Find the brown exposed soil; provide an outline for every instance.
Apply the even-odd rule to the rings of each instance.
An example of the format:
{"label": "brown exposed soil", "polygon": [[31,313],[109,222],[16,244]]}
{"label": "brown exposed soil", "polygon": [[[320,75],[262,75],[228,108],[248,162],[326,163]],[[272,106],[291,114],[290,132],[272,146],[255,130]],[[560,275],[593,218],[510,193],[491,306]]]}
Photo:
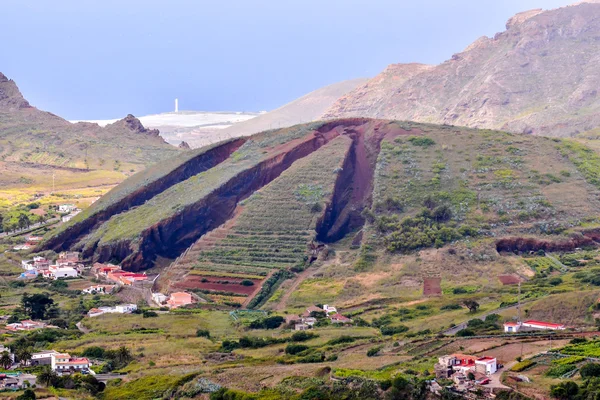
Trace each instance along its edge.
{"label": "brown exposed soil", "polygon": [[428,278],[424,278],[423,291],[423,296],[439,296],[442,294],[441,283],[441,278],[437,277],[430,277]]}
{"label": "brown exposed soil", "polygon": [[108,220],[111,216],[128,210],[143,203],[172,186],[190,177],[214,167],[226,159],[244,143],[246,139],[236,139],[216,147],[191,159],[161,178],[148,183],[92,216],[72,226],[51,238],[43,244],[43,248],[61,251],[68,249],[82,237],[100,224]]}
{"label": "brown exposed soil", "polygon": [[497,277],[503,285],[515,285],[522,281],[521,280],[519,276],[513,275],[501,275]]}
{"label": "brown exposed soil", "polygon": [[596,247],[597,243],[596,240],[600,239],[600,235],[591,232],[584,235],[576,235],[570,239],[560,240],[542,240],[533,238],[513,237],[500,239],[496,243],[496,248],[498,252],[526,252],[542,250],[550,252],[559,252],[572,251],[577,248],[586,247]]}
{"label": "brown exposed soil", "polygon": [[[194,289],[215,291],[222,292],[229,292],[238,294],[249,295],[253,293],[260,284],[262,280],[251,280],[255,284],[252,286],[245,286],[240,284],[241,280],[237,281],[230,278],[223,277],[219,278],[215,277],[207,277],[191,275],[188,275],[185,281],[179,282],[175,287],[179,289],[194,290]],[[226,281],[229,283],[224,283]]]}

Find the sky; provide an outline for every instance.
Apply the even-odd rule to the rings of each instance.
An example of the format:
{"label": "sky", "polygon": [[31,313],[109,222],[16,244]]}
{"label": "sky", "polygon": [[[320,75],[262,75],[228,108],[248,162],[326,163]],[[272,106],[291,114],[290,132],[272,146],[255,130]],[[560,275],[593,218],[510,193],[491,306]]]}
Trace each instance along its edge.
{"label": "sky", "polygon": [[505,29],[506,20],[516,13],[535,8],[549,9],[570,4],[570,0],[235,0],[2,0],[2,37],[0,51],[0,71],[15,81],[32,105],[69,119],[100,119],[119,118],[129,113],[139,116],[173,110],[174,98],[179,98],[179,110],[224,111],[252,111],[271,110],[322,86],[348,79],[375,76],[389,64],[413,62],[436,64],[443,62],[481,36],[491,36]]}

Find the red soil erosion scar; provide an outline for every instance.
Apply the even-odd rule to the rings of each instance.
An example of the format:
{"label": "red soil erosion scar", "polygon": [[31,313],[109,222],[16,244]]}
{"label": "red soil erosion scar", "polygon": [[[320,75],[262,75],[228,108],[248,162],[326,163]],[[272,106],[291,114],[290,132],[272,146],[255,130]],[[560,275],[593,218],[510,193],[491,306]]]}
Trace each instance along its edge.
{"label": "red soil erosion scar", "polygon": [[184,281],[177,283],[175,287],[179,289],[189,289],[206,290],[220,292],[226,292],[244,295],[251,295],[262,281],[254,279],[250,280],[255,284],[251,286],[245,286],[241,284],[241,280],[232,280],[231,278],[223,277],[209,277],[188,275]]}
{"label": "red soil erosion scar", "polygon": [[441,277],[430,277],[428,278],[424,278],[423,293],[424,296],[438,296],[442,295],[441,282]]}
{"label": "red soil erosion scar", "polygon": [[496,242],[496,248],[498,252],[528,252],[541,250],[549,252],[557,252],[572,251],[578,248],[585,247],[597,247],[598,242],[600,242],[600,233],[593,231],[580,234],[573,234],[571,238],[560,240],[545,240],[533,238],[513,237],[505,238],[501,239]]}

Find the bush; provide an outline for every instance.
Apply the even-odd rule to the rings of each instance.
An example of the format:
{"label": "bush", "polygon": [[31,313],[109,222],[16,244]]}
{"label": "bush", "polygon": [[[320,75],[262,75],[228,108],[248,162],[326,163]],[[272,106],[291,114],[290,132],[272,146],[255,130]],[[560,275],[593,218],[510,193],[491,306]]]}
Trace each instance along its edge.
{"label": "bush", "polygon": [[253,321],[249,324],[250,329],[275,329],[285,322],[284,318],[280,316],[273,316],[262,319]]}
{"label": "bush", "polygon": [[466,329],[459,330],[456,334],[456,336],[461,337],[467,337],[474,336],[476,335],[474,331],[466,328]]}
{"label": "bush", "polygon": [[580,371],[581,377],[585,379],[591,378],[594,377],[600,377],[600,364],[594,363],[589,363],[585,365],[580,369]]}
{"label": "bush", "polygon": [[551,393],[552,397],[562,400],[572,399],[577,395],[579,391],[579,387],[576,383],[571,381],[561,382],[560,384],[551,386]]}
{"label": "bush", "polygon": [[355,338],[354,338],[350,336],[340,336],[340,337],[332,339],[327,342],[328,345],[334,345],[346,343],[351,343],[355,341]]}
{"label": "bush", "polygon": [[400,326],[384,326],[380,328],[381,333],[384,335],[389,336],[406,332],[409,328],[408,327],[403,325],[398,325]]}
{"label": "bush", "polygon": [[149,318],[158,317],[158,315],[155,311],[145,310],[144,309],[143,314],[142,312],[143,318]]}
{"label": "bush", "polygon": [[254,286],[254,282],[250,280],[246,279],[245,279],[240,282],[240,284],[243,286]]}
{"label": "bush", "polygon": [[449,305],[445,305],[439,308],[443,311],[448,310],[455,310],[462,309],[462,306],[459,304],[447,304]]}
{"label": "bush", "polygon": [[429,147],[435,145],[435,141],[432,139],[428,137],[422,136],[412,136],[408,138],[408,141],[415,146],[424,147]]}
{"label": "bush", "polygon": [[368,356],[366,357],[373,357],[378,355],[381,350],[381,347],[373,347],[368,350],[366,355]]}
{"label": "bush", "polygon": [[203,329],[198,329],[196,332],[196,337],[202,337],[210,339],[210,334],[209,330]]}
{"label": "bush", "polygon": [[553,286],[557,286],[564,282],[563,281],[560,277],[556,277],[549,280],[548,283]]}
{"label": "bush", "polygon": [[296,332],[291,336],[290,340],[293,342],[301,342],[309,340],[313,338],[318,337],[319,336],[315,334],[310,332],[302,331],[298,331],[300,332]]}
{"label": "bush", "polygon": [[300,353],[308,349],[309,347],[305,345],[297,344],[288,344],[285,349],[285,353],[291,355],[295,355]]}

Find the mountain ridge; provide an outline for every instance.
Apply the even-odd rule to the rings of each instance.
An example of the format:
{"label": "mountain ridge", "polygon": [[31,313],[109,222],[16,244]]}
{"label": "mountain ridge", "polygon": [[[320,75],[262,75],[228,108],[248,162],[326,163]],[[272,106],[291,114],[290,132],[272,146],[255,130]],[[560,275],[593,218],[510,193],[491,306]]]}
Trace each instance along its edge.
{"label": "mountain ridge", "polygon": [[491,38],[482,37],[443,63],[423,70],[405,79],[399,74],[390,74],[389,70],[403,68],[393,65],[371,80],[341,98],[323,114],[324,118],[362,117],[413,120],[419,122],[458,125],[552,136],[572,136],[596,129],[600,124],[600,100],[596,89],[600,84],[598,41],[600,34],[600,3],[585,3],[546,11],[532,10],[517,14],[507,21],[507,29]]}

